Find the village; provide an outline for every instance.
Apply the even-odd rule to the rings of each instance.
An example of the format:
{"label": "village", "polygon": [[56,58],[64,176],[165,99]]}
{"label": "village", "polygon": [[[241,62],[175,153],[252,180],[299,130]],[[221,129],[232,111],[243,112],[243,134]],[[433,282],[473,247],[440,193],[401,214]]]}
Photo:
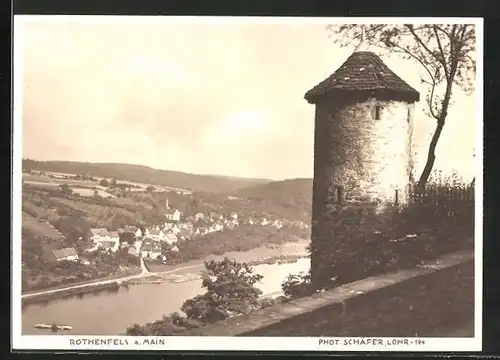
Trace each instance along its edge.
{"label": "village", "polygon": [[[152,224],[145,227],[131,225],[115,230],[103,228],[91,228],[88,237],[92,244],[85,252],[104,251],[111,254],[123,249],[127,249],[128,254],[148,260],[159,260],[165,262],[169,252],[180,252],[178,245],[180,241],[189,241],[201,238],[209,234],[237,229],[240,225],[270,227],[279,230],[286,226],[301,229],[308,229],[310,226],[301,221],[291,221],[283,219],[276,219],[272,220],[265,217],[249,217],[243,220],[239,218],[238,213],[232,212],[228,215],[215,212],[203,213],[199,212],[193,216],[183,217],[183,213],[175,208],[171,208],[167,199],[165,205],[165,221],[161,224]],[[53,255],[57,261],[79,261],[84,263],[88,262],[84,254],[79,254],[74,247],[53,250]]]}

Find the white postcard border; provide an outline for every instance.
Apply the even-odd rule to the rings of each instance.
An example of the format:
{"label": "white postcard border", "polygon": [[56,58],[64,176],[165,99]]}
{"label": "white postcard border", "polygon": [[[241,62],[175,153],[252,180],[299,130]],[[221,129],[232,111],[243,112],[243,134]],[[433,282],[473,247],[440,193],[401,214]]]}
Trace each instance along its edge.
{"label": "white postcard border", "polygon": [[[346,18],[266,17],[224,17],[164,16],[83,16],[41,15],[14,15],[13,51],[13,118],[12,219],[11,238],[12,284],[11,343],[14,350],[35,349],[44,350],[199,350],[298,351],[463,351],[480,351],[482,347],[482,307],[483,283],[482,279],[483,249],[483,152],[483,22],[483,18],[376,18],[350,17]],[[476,117],[478,124],[476,131],[476,150],[475,217],[475,338],[423,338],[424,345],[416,345],[417,338],[405,338],[412,342],[408,345],[354,345],[341,346],[318,343],[322,339],[334,344],[336,338],[341,343],[352,338],[276,337],[161,337],[166,345],[153,345],[144,340],[152,338],[122,336],[116,337],[99,336],[29,335],[22,335],[21,324],[22,309],[21,302],[21,249],[22,149],[22,76],[21,67],[14,65],[22,62],[21,50],[22,32],[21,23],[25,21],[48,21],[55,22],[75,22],[96,23],[125,22],[133,24],[163,22],[193,24],[307,24],[326,24],[343,23],[347,24],[404,23],[470,23],[476,26],[477,41],[476,48],[477,57],[476,92]],[[71,345],[71,340],[91,339],[109,340],[110,345]],[[117,340],[128,344],[112,345]],[[377,338],[382,340],[384,344],[392,338]]]}

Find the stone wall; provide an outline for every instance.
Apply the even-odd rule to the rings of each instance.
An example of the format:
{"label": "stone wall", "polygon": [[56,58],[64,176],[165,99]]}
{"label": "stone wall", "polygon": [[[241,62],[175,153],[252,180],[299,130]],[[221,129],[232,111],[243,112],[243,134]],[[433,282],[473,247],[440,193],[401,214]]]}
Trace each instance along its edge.
{"label": "stone wall", "polygon": [[[400,189],[399,201],[404,202],[405,198],[404,193],[409,181],[411,169],[411,137],[413,122],[412,118],[414,104],[391,101],[380,101],[373,98],[360,103],[356,103],[345,106],[324,102],[317,105],[315,125],[318,131],[315,141],[315,151],[322,153],[315,168],[319,176],[327,187],[326,192],[333,192],[336,186],[340,186],[346,199],[351,198],[360,198],[381,201],[393,202],[395,198],[395,190]],[[379,110],[379,120],[375,115],[377,106]]]}
{"label": "stone wall", "polygon": [[[366,279],[284,304],[270,307],[244,316],[235,317],[222,322],[193,330],[183,335],[220,336],[299,336],[396,337],[447,337],[447,324],[451,324],[455,321],[472,321],[474,317],[474,260],[472,252],[453,253],[422,268],[400,271]],[[474,337],[472,332],[467,336]]]}
{"label": "stone wall", "polygon": [[[407,201],[412,162],[411,140],[412,136],[414,104],[370,98],[344,105],[347,99],[334,101],[326,99],[316,105],[315,122],[314,167],[312,224],[312,273],[315,274],[321,265],[320,254],[331,251],[331,246],[326,246],[325,241],[335,243],[335,229],[336,205],[339,199],[357,202],[374,202],[378,204],[396,203],[396,188],[398,191],[397,200],[400,205]],[[375,113],[379,106],[378,120]]]}

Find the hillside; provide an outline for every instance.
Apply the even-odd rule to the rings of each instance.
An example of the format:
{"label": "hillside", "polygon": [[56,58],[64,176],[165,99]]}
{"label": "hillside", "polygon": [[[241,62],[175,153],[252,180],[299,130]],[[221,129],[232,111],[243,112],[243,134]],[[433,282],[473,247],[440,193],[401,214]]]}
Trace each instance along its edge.
{"label": "hillside", "polygon": [[97,177],[110,178],[116,178],[122,181],[126,181],[166,186],[170,187],[195,191],[218,193],[236,190],[258,184],[265,184],[272,180],[243,178],[214,175],[200,175],[174,171],[154,169],[146,166],[129,164],[107,163],[96,163],[64,161],[40,161],[23,159],[23,169],[37,170],[47,172],[54,172],[76,174],[84,174]]}
{"label": "hillside", "polygon": [[[261,184],[233,191],[230,195],[243,199],[251,200],[254,205],[259,204],[263,206],[274,206],[280,208],[280,213],[289,212],[295,214],[299,214],[310,219],[312,204],[312,179],[301,179],[290,179],[281,181],[277,181],[265,184]],[[291,218],[296,217],[291,215]]]}

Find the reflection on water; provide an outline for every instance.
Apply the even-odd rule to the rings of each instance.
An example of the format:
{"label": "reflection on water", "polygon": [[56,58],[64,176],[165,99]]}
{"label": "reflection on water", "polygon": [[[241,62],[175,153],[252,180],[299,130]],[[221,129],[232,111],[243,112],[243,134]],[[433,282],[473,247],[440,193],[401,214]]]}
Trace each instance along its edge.
{"label": "reflection on water", "polygon": [[[176,283],[166,282],[159,284],[144,284],[101,291],[97,293],[80,294],[69,298],[28,305],[23,307],[22,320],[22,330],[24,335],[51,334],[50,330],[34,329],[33,325],[40,323],[67,325],[73,326],[73,330],[56,333],[63,335],[71,334],[86,335],[114,335],[123,334],[127,328],[135,323],[142,324],[160,319],[162,316],[179,310],[185,300],[193,297],[203,292],[200,279],[193,281]],[[281,283],[289,274],[308,270],[310,265],[309,259],[301,259],[294,263],[278,265],[259,265],[254,267],[254,271],[264,276],[258,287],[262,290],[264,295],[279,292],[281,288]]]}

